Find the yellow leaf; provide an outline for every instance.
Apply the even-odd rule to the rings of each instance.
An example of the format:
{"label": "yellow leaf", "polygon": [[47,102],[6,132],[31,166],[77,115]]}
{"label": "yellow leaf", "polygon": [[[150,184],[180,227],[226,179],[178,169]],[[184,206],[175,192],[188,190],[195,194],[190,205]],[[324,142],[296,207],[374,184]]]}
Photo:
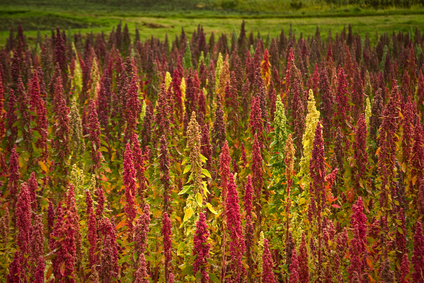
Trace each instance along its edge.
{"label": "yellow leaf", "polygon": [[202,207],[203,203],[203,199],[202,195],[198,192],[195,197],[196,199],[197,204],[201,207]]}
{"label": "yellow leaf", "polygon": [[196,200],[197,204],[201,207],[203,206],[203,197],[201,193],[197,193],[196,196]]}
{"label": "yellow leaf", "polygon": [[217,213],[214,209],[210,203],[207,203],[206,205],[211,212],[216,215]]}
{"label": "yellow leaf", "polygon": [[207,177],[210,178],[212,178],[208,170],[204,169],[202,169],[202,174]]}
{"label": "yellow leaf", "polygon": [[404,173],[406,172],[406,163],[404,163],[406,162],[402,163],[401,168]]}
{"label": "yellow leaf", "polygon": [[143,211],[140,206],[137,206],[137,210],[138,214],[142,215],[143,213]]}
{"label": "yellow leaf", "polygon": [[366,259],[367,266],[368,265],[371,270],[373,269],[373,265],[371,260],[368,256]]}
{"label": "yellow leaf", "polygon": [[190,219],[193,214],[193,210],[191,207],[187,209],[186,208],[184,216],[183,223],[187,221],[189,219]]}
{"label": "yellow leaf", "polygon": [[191,165],[187,165],[184,169],[183,174],[185,174],[189,171],[191,170]]}
{"label": "yellow leaf", "polygon": [[417,175],[415,175],[412,179],[412,184],[415,185],[417,180]]}
{"label": "yellow leaf", "polygon": [[40,161],[38,162],[41,168],[44,172],[48,172],[48,169],[44,163],[45,162]]}

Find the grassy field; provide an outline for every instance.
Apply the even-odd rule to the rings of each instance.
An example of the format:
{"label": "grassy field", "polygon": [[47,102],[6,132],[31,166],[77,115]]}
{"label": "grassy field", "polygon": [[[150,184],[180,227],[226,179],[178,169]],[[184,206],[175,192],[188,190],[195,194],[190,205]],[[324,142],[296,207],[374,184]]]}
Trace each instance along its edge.
{"label": "grassy field", "polygon": [[9,35],[9,29],[13,26],[15,30],[18,23],[22,24],[29,42],[34,42],[39,29],[42,36],[58,26],[71,31],[84,33],[109,31],[121,21],[128,24],[131,34],[135,35],[135,28],[139,28],[141,39],[153,36],[164,38],[166,34],[172,39],[184,28],[189,34],[200,24],[209,35],[211,32],[231,34],[234,30],[238,32],[243,18],[246,23],[246,29],[255,33],[259,32],[264,35],[276,36],[283,29],[288,32],[291,23],[294,32],[298,37],[301,33],[305,36],[314,35],[317,25],[325,38],[330,28],[333,34],[340,31],[349,24],[353,26],[353,31],[363,36],[368,33],[373,41],[377,32],[380,34],[393,31],[412,32],[416,29],[424,30],[424,8],[378,10],[364,9],[346,6],[342,8],[327,7],[326,9],[308,8],[275,13],[269,12],[259,13],[224,11],[217,9],[204,10],[200,9],[165,11],[154,9],[142,11],[136,5],[133,10],[126,7],[100,6],[96,4],[85,5],[76,5],[73,1],[58,6],[50,5],[36,5],[36,2],[27,2],[23,4],[19,1],[13,5],[0,5],[0,45],[4,45]]}

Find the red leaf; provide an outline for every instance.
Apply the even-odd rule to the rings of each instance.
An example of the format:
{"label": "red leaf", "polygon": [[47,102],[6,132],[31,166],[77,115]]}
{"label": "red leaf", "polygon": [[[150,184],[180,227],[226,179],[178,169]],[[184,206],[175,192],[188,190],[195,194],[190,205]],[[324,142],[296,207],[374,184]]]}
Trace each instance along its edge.
{"label": "red leaf", "polygon": [[65,273],[65,262],[63,262],[60,267],[60,273],[63,277]]}
{"label": "red leaf", "polygon": [[53,271],[53,266],[50,266],[47,272],[46,277],[47,281],[49,279]]}

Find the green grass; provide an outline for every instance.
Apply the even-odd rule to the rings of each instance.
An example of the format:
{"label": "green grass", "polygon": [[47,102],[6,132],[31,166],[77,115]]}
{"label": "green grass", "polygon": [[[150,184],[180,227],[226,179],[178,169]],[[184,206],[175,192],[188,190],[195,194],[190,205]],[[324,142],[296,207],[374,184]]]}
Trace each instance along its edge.
{"label": "green grass", "polygon": [[[172,39],[184,28],[188,35],[200,24],[209,35],[211,32],[231,34],[235,28],[237,34],[243,19],[246,23],[246,28],[248,32],[252,31],[256,34],[259,30],[262,35],[278,36],[283,28],[287,33],[290,25],[298,38],[302,32],[305,37],[315,34],[317,25],[322,34],[326,35],[331,28],[333,35],[340,31],[349,24],[353,26],[353,31],[363,36],[368,33],[373,40],[375,34],[389,33],[393,31],[414,32],[415,28],[424,30],[424,8],[403,9],[373,10],[347,6],[339,8],[329,7],[322,9],[313,6],[297,11],[253,13],[247,12],[225,12],[213,9],[205,10],[200,9],[165,11],[154,9],[142,12],[138,6],[131,9],[124,7],[101,6],[94,3],[87,6],[77,5],[79,0],[68,1],[66,5],[50,5],[54,0],[48,0],[49,5],[35,5],[42,2],[35,0],[24,5],[18,0],[16,4],[4,6],[0,5],[0,45],[4,45],[9,35],[9,28],[21,22],[30,43],[36,39],[38,29],[42,35],[49,34],[57,25],[66,30],[70,29],[74,32],[86,33],[103,31],[108,32],[121,21],[128,24],[131,34],[135,35],[135,28],[139,28],[141,39],[148,38],[152,36],[164,38],[166,34]],[[158,24],[160,28],[152,28],[150,23]]]}

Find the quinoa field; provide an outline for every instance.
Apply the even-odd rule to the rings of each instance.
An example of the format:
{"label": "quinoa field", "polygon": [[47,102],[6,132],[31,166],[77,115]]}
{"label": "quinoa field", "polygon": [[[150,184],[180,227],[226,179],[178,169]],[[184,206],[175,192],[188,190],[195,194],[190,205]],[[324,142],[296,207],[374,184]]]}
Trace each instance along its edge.
{"label": "quinoa field", "polygon": [[424,36],[422,28],[366,34],[348,24],[342,29],[299,33],[296,26],[286,26],[273,34],[247,31],[244,22],[231,33],[207,31],[199,24],[194,30],[180,29],[172,36],[142,36],[137,26],[129,28],[123,21],[106,32],[79,33],[60,26],[45,35],[38,34],[29,41],[23,25],[13,27],[0,47],[0,281],[10,283],[41,282],[156,282],[305,283],[309,282],[424,283]]}

